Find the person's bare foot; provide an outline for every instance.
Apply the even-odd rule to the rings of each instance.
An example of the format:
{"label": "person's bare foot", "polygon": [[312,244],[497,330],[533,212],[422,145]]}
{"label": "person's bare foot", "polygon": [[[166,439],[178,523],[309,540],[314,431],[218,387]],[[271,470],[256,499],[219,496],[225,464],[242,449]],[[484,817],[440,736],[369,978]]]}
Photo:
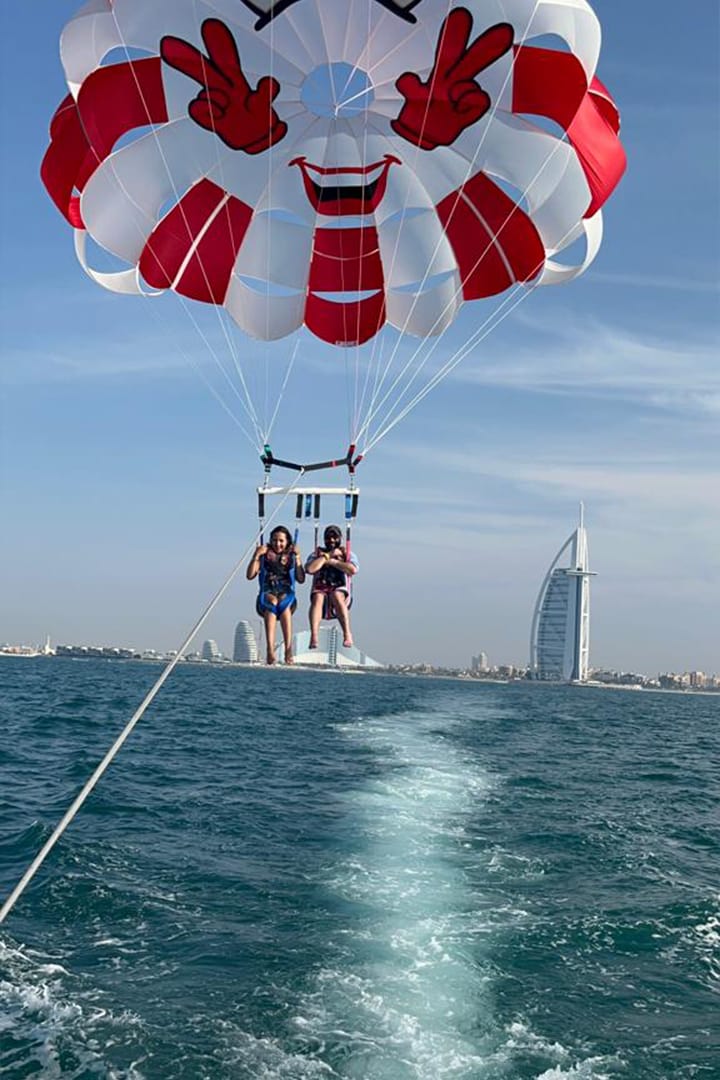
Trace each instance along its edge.
{"label": "person's bare foot", "polygon": [[268,653],[266,657],[266,665],[274,665],[276,662],[276,658],[274,653]]}
{"label": "person's bare foot", "polygon": [[294,660],[294,656],[292,651],[286,651],[284,660],[285,664],[289,665],[293,665],[295,661]]}
{"label": "person's bare foot", "polygon": [[352,647],[353,645],[353,641],[351,637],[347,637],[343,642],[343,646],[346,648]]}
{"label": "person's bare foot", "polygon": [[311,639],[309,643],[309,649],[317,649],[318,647],[318,643],[317,639]]}

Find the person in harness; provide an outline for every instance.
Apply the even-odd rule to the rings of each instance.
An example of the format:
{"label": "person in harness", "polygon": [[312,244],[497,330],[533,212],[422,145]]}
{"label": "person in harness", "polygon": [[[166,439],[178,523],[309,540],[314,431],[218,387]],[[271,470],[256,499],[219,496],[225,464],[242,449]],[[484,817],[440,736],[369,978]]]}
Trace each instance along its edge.
{"label": "person in harness", "polygon": [[342,546],[342,531],[337,525],[329,525],[324,532],[324,546],[317,549],[306,562],[305,570],[313,576],[310,611],[310,649],[318,648],[318,635],[321,619],[337,618],[343,631],[343,645],[350,648],[353,644],[349,612],[351,601],[349,580],[359,569],[357,557]]}
{"label": "person in harness", "polygon": [[292,616],[297,606],[295,584],[304,582],[306,576],[299,551],[288,529],[283,526],[277,526],[272,530],[268,544],[258,545],[247,567],[246,576],[249,581],[259,576],[259,591],[256,603],[257,613],[263,618],[266,638],[266,661],[270,666],[276,662],[275,654],[277,624],[279,620],[283,637],[285,664],[292,664],[294,660],[292,646]]}

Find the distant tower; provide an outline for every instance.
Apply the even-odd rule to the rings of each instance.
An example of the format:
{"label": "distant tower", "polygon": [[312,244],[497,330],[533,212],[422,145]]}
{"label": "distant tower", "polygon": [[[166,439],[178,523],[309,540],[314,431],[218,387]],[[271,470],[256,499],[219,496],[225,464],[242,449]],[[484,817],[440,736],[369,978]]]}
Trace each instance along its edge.
{"label": "distant tower", "polygon": [[488,655],[482,650],[477,656],[473,656],[471,662],[471,671],[487,672],[489,670]]}
{"label": "distant tower", "polygon": [[328,661],[329,665],[334,667],[338,666],[338,642],[339,636],[337,628],[335,625],[329,628],[328,639]]}
{"label": "distant tower", "polygon": [[217,661],[221,659],[221,654],[216,642],[212,639],[209,639],[205,641],[204,640],[201,652],[201,659],[208,661]]}
{"label": "distant tower", "polygon": [[[562,547],[551,564],[541,586],[533,614],[530,645],[530,669],[536,679],[556,681],[585,681],[588,675],[589,653],[589,594],[591,573],[588,568],[588,552],[587,535],[584,525],[584,508],[581,502],[579,525]],[[557,565],[565,552],[569,552],[567,566],[561,567]]]}
{"label": "distant tower", "polygon": [[258,651],[256,637],[250,622],[242,620],[236,626],[234,638],[233,660],[237,663],[256,663],[258,659]]}

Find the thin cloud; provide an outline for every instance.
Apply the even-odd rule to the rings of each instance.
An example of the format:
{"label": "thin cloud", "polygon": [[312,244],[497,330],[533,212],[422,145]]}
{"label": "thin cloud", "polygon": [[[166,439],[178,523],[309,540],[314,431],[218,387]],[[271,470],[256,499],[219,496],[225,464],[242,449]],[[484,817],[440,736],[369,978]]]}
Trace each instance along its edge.
{"label": "thin cloud", "polygon": [[630,286],[635,288],[668,290],[674,292],[679,291],[700,294],[720,294],[720,282],[716,280],[706,280],[638,273],[619,273],[596,271],[589,271],[586,276],[589,282],[601,284]]}
{"label": "thin cloud", "polygon": [[[456,368],[455,378],[474,384],[507,388],[541,394],[617,397],[665,409],[715,413],[720,392],[720,369],[717,340],[656,340],[587,320],[582,324],[562,321],[562,325],[549,327],[537,318],[519,316],[534,331],[537,344],[534,348],[503,346],[503,354],[473,366],[467,363]],[[542,335],[551,340],[542,344]]]}
{"label": "thin cloud", "polygon": [[4,378],[7,384],[43,383],[97,380],[109,378],[136,378],[186,374],[190,366],[174,352],[146,346],[141,350],[135,343],[119,344],[105,344],[96,342],[65,346],[61,352],[53,347],[44,348],[5,350]]}
{"label": "thin cloud", "polygon": [[[720,505],[710,496],[720,487],[720,465],[715,468],[692,461],[680,464],[659,452],[645,455],[643,459],[628,462],[627,452],[618,451],[614,457],[604,448],[598,448],[593,459],[591,446],[583,446],[583,460],[571,459],[561,452],[529,460],[518,453],[517,457],[483,455],[482,460],[448,450],[413,444],[396,448],[396,455],[412,461],[419,471],[425,470],[464,479],[458,486],[458,499],[461,490],[480,490],[491,481],[499,482],[508,489],[523,490],[537,499],[560,500],[575,504],[581,498],[599,506],[619,508],[631,503],[636,511],[655,511],[668,528],[668,507],[676,517],[680,512],[720,529]],[[426,489],[422,496],[425,504],[432,497]],[[517,507],[512,512],[516,518]]]}

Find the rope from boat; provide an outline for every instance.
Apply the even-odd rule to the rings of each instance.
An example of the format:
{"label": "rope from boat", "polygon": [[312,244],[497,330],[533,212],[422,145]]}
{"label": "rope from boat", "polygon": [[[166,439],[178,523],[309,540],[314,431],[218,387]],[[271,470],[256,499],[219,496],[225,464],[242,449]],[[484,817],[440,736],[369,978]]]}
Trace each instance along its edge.
{"label": "rope from boat", "polygon": [[[31,863],[0,909],[0,925],[4,921],[33,878],[52,849],[60,838],[119,751],[207,619],[246,562],[260,539],[260,530],[208,604],[178,649],[176,654],[166,666],[138,708],[103,758],[48,839]],[[302,471],[277,506],[266,524],[270,524],[277,516],[303,475]]]}

